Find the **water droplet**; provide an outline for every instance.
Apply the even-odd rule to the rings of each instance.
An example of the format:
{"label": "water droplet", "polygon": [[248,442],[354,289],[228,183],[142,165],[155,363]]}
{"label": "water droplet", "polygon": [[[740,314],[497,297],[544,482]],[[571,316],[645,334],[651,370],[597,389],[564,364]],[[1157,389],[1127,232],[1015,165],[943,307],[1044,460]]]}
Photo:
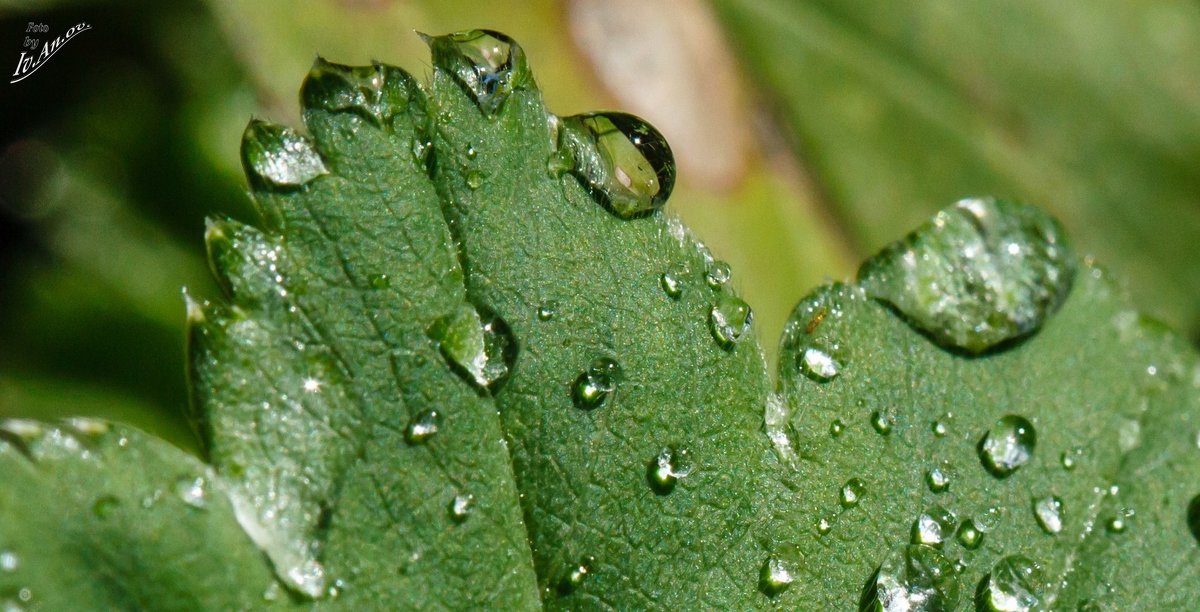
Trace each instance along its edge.
{"label": "water droplet", "polygon": [[1042,530],[1048,534],[1056,534],[1060,533],[1063,527],[1062,510],[1062,501],[1058,496],[1049,495],[1044,497],[1038,498],[1033,500],[1033,510],[1037,521]]}
{"label": "water droplet", "polygon": [[301,561],[296,565],[287,569],[282,576],[286,583],[298,592],[314,599],[320,597],[326,592],[325,587],[327,578],[325,570],[321,563],[313,559],[306,559]]}
{"label": "water droplet", "polygon": [[1188,528],[1192,535],[1200,545],[1200,495],[1196,495],[1189,503],[1186,515],[1186,520]]}
{"label": "water droplet", "polygon": [[954,565],[935,548],[922,545],[909,545],[895,549],[884,560],[869,580],[860,603],[859,610],[877,610],[881,612],[927,612],[956,609],[960,598],[960,584]]}
{"label": "water droplet", "polygon": [[831,436],[835,437],[839,437],[843,434],[845,426],[843,422],[839,419],[835,419],[835,420],[831,422],[829,430]]}
{"label": "water droplet", "polygon": [[984,538],[984,531],[979,529],[973,519],[967,519],[961,523],[957,531],[957,538],[960,544],[965,548],[969,550],[977,549],[981,544]]}
{"label": "water droplet", "polygon": [[667,272],[660,275],[660,285],[666,295],[673,299],[677,299],[682,295],[683,285],[681,280],[674,274]]}
{"label": "water droplet", "polygon": [[538,320],[544,322],[549,321],[555,317],[558,309],[558,305],[556,301],[551,300],[543,303],[538,307],[536,315]]}
{"label": "water droplet", "polygon": [[1060,224],[1042,210],[1031,206],[987,198],[963,200],[936,214],[933,219],[866,262],[859,271],[860,284],[870,296],[890,303],[906,316],[906,320],[941,344],[976,353],[1035,331],[1061,304],[1071,288],[1075,271],[1073,258]]}
{"label": "water droplet", "polygon": [[655,458],[648,464],[647,478],[653,490],[660,495],[667,495],[673,491],[679,479],[687,477],[693,471],[693,465],[687,449],[681,448],[664,447]]}
{"label": "water droplet", "polygon": [[379,290],[390,288],[390,277],[386,274],[373,274],[368,277],[368,281],[371,288]]}
{"label": "water droplet", "polygon": [[279,600],[282,595],[283,597],[283,586],[278,582],[272,582],[264,591],[261,598],[265,601],[271,602]]}
{"label": "water droplet", "polygon": [[857,507],[866,491],[865,486],[861,479],[857,478],[850,478],[840,490],[839,499],[839,503],[846,509]]}
{"label": "water droplet", "polygon": [[117,509],[120,503],[116,497],[111,495],[102,495],[93,503],[93,512],[95,516],[102,519],[107,518],[113,514]]}
{"label": "water droplet", "polygon": [[592,571],[592,567],[595,563],[595,558],[592,556],[587,556],[581,560],[578,564],[568,570],[568,571],[559,582],[558,588],[560,595],[567,595],[577,590]]}
{"label": "water droplet", "polygon": [[753,314],[748,304],[739,298],[731,294],[726,294],[719,297],[717,302],[710,310],[710,326],[715,339],[726,349],[732,348],[742,337],[746,336],[752,324]]}
{"label": "water droplet", "polygon": [[480,109],[485,115],[492,116],[498,113],[504,102],[513,92],[531,86],[533,82],[522,48],[511,38],[501,33],[489,30],[469,30],[436,37],[425,37],[426,42],[430,45],[434,67],[452,75],[467,92],[473,96]]}
{"label": "water droplet", "polygon": [[1136,514],[1131,508],[1122,508],[1115,514],[1106,521],[1105,526],[1107,531],[1112,534],[1119,534],[1123,533],[1128,529],[1129,521]]}
{"label": "water droplet", "polygon": [[420,444],[425,442],[437,433],[439,429],[441,421],[441,414],[436,410],[427,410],[420,413],[410,421],[405,431],[405,438],[411,444]]}
{"label": "water droplet", "polygon": [[920,544],[941,548],[946,540],[954,533],[958,523],[953,513],[938,505],[934,505],[928,508],[917,517],[911,528],[911,543]]}
{"label": "water droplet", "polygon": [[1064,470],[1071,471],[1077,466],[1078,458],[1083,456],[1084,451],[1083,447],[1077,446],[1068,451],[1063,451],[1060,457],[1060,462]]}
{"label": "water droplet", "polygon": [[208,501],[207,481],[203,476],[199,476],[192,478],[183,478],[176,482],[176,493],[185,504],[198,509],[203,509],[207,507]]}
{"label": "water droplet", "polygon": [[606,404],[609,398],[615,391],[622,375],[622,371],[619,365],[614,360],[607,358],[598,358],[592,362],[586,370],[577,377],[571,388],[572,397],[576,406],[586,410],[593,410]]}
{"label": "water droplet", "polygon": [[651,214],[663,206],[671,193],[675,179],[675,165],[673,155],[665,138],[652,126],[636,116],[617,112],[601,112],[562,118],[558,143],[560,152],[570,159],[566,164],[596,201],[620,218],[629,219]]}
{"label": "water droplet", "polygon": [[823,536],[827,534],[832,530],[833,524],[831,520],[827,517],[822,517],[817,521],[816,526],[818,534]]}
{"label": "water droplet", "polygon": [[433,147],[432,142],[423,138],[417,138],[413,140],[412,149],[412,154],[415,162],[420,165],[425,164],[429,157],[429,154]]}
{"label": "water droplet", "polygon": [[429,330],[429,336],[439,344],[441,352],[453,369],[469,381],[480,387],[495,391],[508,376],[517,356],[517,344],[507,323],[496,314],[485,308],[476,309],[463,304],[455,313],[440,318]]}
{"label": "water droplet", "polygon": [[840,374],[840,365],[835,359],[825,352],[811,347],[804,350],[800,362],[802,372],[811,379],[818,382],[828,381]]}
{"label": "water droplet", "polygon": [[2,551],[0,554],[0,571],[7,572],[13,572],[19,565],[19,559],[17,555],[10,551]]}
{"label": "water droplet", "polygon": [[799,576],[800,564],[795,560],[777,556],[772,556],[765,561],[760,572],[759,587],[762,592],[769,597],[773,597],[788,589]]}
{"label": "water droplet", "polygon": [[483,180],[483,176],[481,172],[472,170],[466,174],[466,182],[469,189],[476,190],[482,186]]}
{"label": "water droplet", "polygon": [[478,155],[478,150],[472,145],[468,145],[465,151],[465,155],[468,160],[475,160]]}
{"label": "water droplet", "polygon": [[942,466],[936,466],[926,471],[926,483],[931,492],[938,493],[945,492],[949,488],[950,480],[948,470]]}
{"label": "water droplet", "polygon": [[464,523],[474,509],[475,499],[474,495],[470,494],[458,494],[452,500],[449,509],[450,518],[456,523]]}
{"label": "water droplet", "polygon": [[931,423],[931,430],[934,435],[939,438],[944,437],[947,432],[947,428],[943,422],[939,421],[935,421]]}
{"label": "water droplet", "polygon": [[1015,415],[1006,415],[997,421],[983,437],[978,446],[978,452],[984,467],[994,476],[1002,479],[1007,477],[1030,460],[1036,444],[1036,433],[1032,424],[1023,417]]}
{"label": "water droplet", "polygon": [[283,188],[301,186],[328,172],[322,158],[308,139],[291,129],[257,120],[252,120],[243,134],[242,149],[242,159],[247,172],[265,185]]}
{"label": "water droplet", "polygon": [[1041,587],[1041,568],[1028,558],[1018,555],[1011,555],[1003,558],[994,565],[979,593],[978,608],[999,612],[1028,612],[1038,607],[1041,603],[1040,595]]}
{"label": "water droplet", "polygon": [[720,260],[713,260],[708,266],[705,278],[707,284],[714,289],[718,289],[727,283],[731,278],[732,272],[728,263]]}
{"label": "water droplet", "polygon": [[878,434],[886,436],[892,432],[894,425],[894,419],[890,413],[883,411],[874,411],[870,417],[871,426]]}

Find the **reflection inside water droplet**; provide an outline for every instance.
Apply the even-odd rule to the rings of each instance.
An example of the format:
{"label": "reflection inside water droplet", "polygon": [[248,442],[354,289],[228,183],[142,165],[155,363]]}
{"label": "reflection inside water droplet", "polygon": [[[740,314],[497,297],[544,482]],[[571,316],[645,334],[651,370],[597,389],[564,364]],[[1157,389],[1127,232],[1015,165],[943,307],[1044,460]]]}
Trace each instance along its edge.
{"label": "reflection inside water droplet", "polygon": [[840,491],[839,498],[839,503],[846,509],[857,507],[866,491],[865,485],[861,479],[857,478],[850,478],[843,486]]}
{"label": "reflection inside water droplet", "polygon": [[945,540],[949,538],[954,533],[957,526],[957,520],[953,513],[938,505],[933,505],[920,514],[914,521],[911,530],[911,543],[920,544],[941,548]]}
{"label": "reflection inside water droplet", "polygon": [[430,44],[434,66],[451,74],[474,99],[482,112],[489,116],[497,114],[504,103],[513,92],[532,83],[532,77],[527,66],[523,50],[513,39],[501,33],[490,30],[470,30],[437,37],[426,37],[426,41]]}

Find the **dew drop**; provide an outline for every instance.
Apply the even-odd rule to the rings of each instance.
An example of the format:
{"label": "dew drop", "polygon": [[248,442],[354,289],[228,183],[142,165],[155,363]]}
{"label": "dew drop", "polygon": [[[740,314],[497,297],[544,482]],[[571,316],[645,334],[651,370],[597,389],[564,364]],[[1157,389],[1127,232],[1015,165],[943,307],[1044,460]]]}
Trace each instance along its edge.
{"label": "dew drop", "polygon": [[483,176],[481,172],[472,170],[466,174],[466,182],[469,189],[476,190],[482,186],[483,180]]}
{"label": "dew drop", "polygon": [[931,492],[936,493],[942,493],[949,489],[950,479],[947,469],[942,466],[936,466],[926,471],[926,483]]}
{"label": "dew drop", "polygon": [[902,612],[928,612],[957,609],[960,598],[960,584],[954,564],[933,547],[922,545],[908,545],[892,550],[868,581],[860,603],[859,611]]}
{"label": "dew drop", "polygon": [[847,509],[855,507],[859,504],[866,491],[865,485],[861,479],[857,478],[850,478],[840,490],[839,501],[842,507]]}
{"label": "dew drop", "polygon": [[840,437],[844,432],[845,427],[843,422],[839,419],[835,419],[830,425],[829,432],[832,437]]}
{"label": "dew drop", "polygon": [[111,495],[102,495],[93,503],[93,514],[97,517],[103,519],[107,518],[113,514],[117,509],[120,503],[116,497]]}
{"label": "dew drop", "polygon": [[985,534],[975,523],[974,519],[967,519],[961,523],[957,531],[957,538],[960,544],[965,548],[969,550],[975,550],[981,545]]}
{"label": "dew drop", "polygon": [[1084,452],[1083,447],[1077,446],[1068,451],[1063,451],[1060,457],[1060,463],[1065,471],[1073,471],[1077,465],[1079,456],[1081,458]]}
{"label": "dew drop", "polygon": [[429,337],[437,342],[443,356],[455,371],[472,383],[482,388],[496,390],[508,376],[517,357],[517,344],[507,323],[496,314],[485,308],[477,309],[464,304],[456,312],[438,319],[429,330]]}
{"label": "dew drop", "polygon": [[728,263],[720,260],[713,260],[708,266],[705,278],[707,284],[713,289],[717,289],[725,285],[731,279],[732,273],[731,269]]}
{"label": "dew drop", "polygon": [[1106,521],[1105,526],[1107,531],[1112,534],[1122,534],[1129,528],[1129,521],[1135,514],[1134,510],[1127,508],[1122,508],[1115,514]]}
{"label": "dew drop", "polygon": [[832,530],[833,524],[831,520],[827,517],[820,517],[816,524],[816,528],[819,535],[823,536],[827,534]]}
{"label": "dew drop", "polygon": [[378,290],[386,289],[390,287],[390,279],[389,275],[380,273],[381,274],[373,274],[368,277],[368,282],[371,288]]}
{"label": "dew drop", "polygon": [[879,434],[886,436],[892,432],[894,425],[894,418],[890,413],[883,411],[874,411],[870,416],[871,427]]}
{"label": "dew drop", "polygon": [[774,597],[787,590],[798,577],[800,569],[800,564],[794,560],[778,556],[771,556],[764,563],[760,571],[759,590],[769,597]]}
{"label": "dew drop", "polygon": [[524,88],[532,84],[532,77],[527,65],[523,50],[513,39],[501,33],[490,30],[469,30],[436,37],[424,37],[430,46],[434,67],[451,74],[475,100],[481,111],[489,117],[498,113],[504,102],[514,91]]}
{"label": "dew drop", "polygon": [[947,432],[947,428],[945,424],[940,421],[935,421],[931,423],[931,431],[936,437],[941,438],[945,436]]}
{"label": "dew drop", "polygon": [[932,546],[936,548],[941,548],[946,540],[953,535],[958,524],[954,514],[942,507],[934,504],[920,514],[913,523],[911,530],[911,543]]}
{"label": "dew drop", "polygon": [[664,293],[671,299],[678,299],[682,295],[683,285],[681,280],[673,273],[667,272],[660,275],[660,285]]}
{"label": "dew drop", "polygon": [[863,264],[858,273],[860,284],[870,297],[886,301],[904,314],[908,322],[941,344],[976,354],[1003,342],[1034,332],[1062,304],[1072,285],[1075,270],[1074,259],[1059,223],[1037,207],[988,198],[962,200],[936,214],[933,219]]}
{"label": "dew drop", "polygon": [[558,141],[559,151],[570,160],[564,163],[597,202],[622,219],[636,218],[652,214],[665,204],[674,186],[675,166],[673,155],[665,138],[652,126],[636,116],[617,112],[600,112],[562,118]]}
{"label": "dew drop", "polygon": [[475,498],[473,494],[459,494],[454,497],[451,502],[449,508],[449,514],[452,521],[460,524],[466,521],[474,508]]}
{"label": "dew drop", "polygon": [[589,555],[580,560],[578,564],[570,568],[559,582],[558,589],[560,595],[569,595],[578,589],[592,572],[592,568],[595,563],[595,558]]}
{"label": "dew drop", "polygon": [[558,308],[558,303],[552,300],[542,303],[538,308],[536,314],[538,320],[544,322],[552,320],[556,316]]}
{"label": "dew drop", "polygon": [[587,410],[592,410],[605,405],[610,397],[615,391],[622,375],[621,367],[614,360],[607,358],[598,358],[591,363],[588,368],[577,377],[571,387],[571,394],[576,407]]}
{"label": "dew drop", "polygon": [[1186,519],[1187,525],[1190,532],[1200,545],[1200,495],[1197,495],[1190,500],[1187,510]]}
{"label": "dew drop", "polygon": [[19,565],[19,559],[17,555],[10,551],[0,551],[0,571],[7,572],[13,572]]}
{"label": "dew drop", "polygon": [[204,477],[200,476],[192,478],[183,478],[176,482],[176,493],[184,503],[194,508],[203,509],[207,507],[208,501],[208,482]]}
{"label": "dew drop", "polygon": [[284,594],[282,585],[278,582],[272,582],[264,591],[261,598],[265,601],[272,602],[279,600]]}
{"label": "dew drop", "polygon": [[812,347],[804,349],[800,362],[802,372],[811,379],[818,382],[824,382],[835,378],[840,372],[840,365],[835,359],[825,352]]}
{"label": "dew drop", "polygon": [[441,420],[441,414],[436,410],[425,410],[412,419],[405,430],[405,437],[409,444],[421,444],[426,442],[439,431]]}
{"label": "dew drop", "polygon": [[1035,517],[1042,530],[1048,534],[1057,534],[1061,532],[1063,527],[1062,510],[1062,501],[1058,496],[1049,495],[1044,497],[1033,499],[1033,509]]}
{"label": "dew drop", "polygon": [[247,126],[243,135],[242,148],[243,163],[248,172],[264,185],[280,188],[292,188],[301,186],[328,172],[323,160],[310,141],[292,129],[255,120]]}
{"label": "dew drop", "polygon": [[998,612],[1028,612],[1037,608],[1041,603],[1041,568],[1028,558],[1018,555],[1010,555],[1001,559],[994,565],[978,595],[977,608]]}
{"label": "dew drop", "polygon": [[694,467],[687,449],[683,448],[664,447],[654,459],[649,462],[647,473],[647,479],[652,489],[659,495],[667,495],[675,489],[678,480],[690,475]]}
{"label": "dew drop", "polygon": [[710,327],[714,337],[723,348],[730,349],[742,338],[746,336],[752,324],[753,316],[751,308],[741,299],[731,294],[724,294],[719,297],[717,302],[710,310]]}
{"label": "dew drop", "polygon": [[465,155],[467,159],[472,161],[476,159],[478,155],[478,150],[472,145],[468,145],[465,151]]}
{"label": "dew drop", "polygon": [[318,109],[330,112],[352,112],[380,127],[390,130],[393,117],[408,111],[410,100],[421,95],[419,86],[411,75],[396,67],[376,62],[369,66],[354,67],[337,64],[318,58],[314,63],[302,87],[301,98],[306,114]]}
{"label": "dew drop", "polygon": [[1015,415],[1006,415],[997,421],[981,439],[978,446],[978,453],[983,465],[994,477],[1002,479],[1007,477],[1030,460],[1036,444],[1036,433],[1032,424],[1023,417]]}

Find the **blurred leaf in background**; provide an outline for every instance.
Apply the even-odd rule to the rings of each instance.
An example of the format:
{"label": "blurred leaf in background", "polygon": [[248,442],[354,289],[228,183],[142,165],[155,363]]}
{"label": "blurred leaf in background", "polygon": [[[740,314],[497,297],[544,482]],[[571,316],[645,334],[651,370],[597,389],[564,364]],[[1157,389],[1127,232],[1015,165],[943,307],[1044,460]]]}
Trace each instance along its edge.
{"label": "blurred leaf in background", "polygon": [[84,20],[93,25],[33,77],[4,87],[0,159],[0,416],[90,414],[132,422],[193,450],[196,446],[181,417],[184,404],[182,285],[201,297],[215,295],[203,263],[202,220],[207,213],[250,218],[237,152],[241,132],[251,115],[296,126],[295,82],[317,55],[352,65],[379,59],[428,75],[428,52],[414,30],[433,33],[480,27],[503,30],[536,58],[549,109],[561,115],[610,107],[643,115],[668,136],[681,170],[670,208],[735,269],[739,290],[755,308],[758,331],[769,353],[795,300],[825,278],[847,278],[855,262],[958,196],[992,193],[1038,203],[1060,216],[1080,251],[1093,253],[1133,286],[1141,308],[1198,337],[1200,318],[1200,166],[1200,7],[1194,3],[1058,4],[984,2],[874,5],[836,0],[813,2],[577,0],[516,2],[342,0],[235,2],[126,3],[69,0],[43,3],[0,2],[0,52],[17,58],[27,21],[46,23],[54,33]]}

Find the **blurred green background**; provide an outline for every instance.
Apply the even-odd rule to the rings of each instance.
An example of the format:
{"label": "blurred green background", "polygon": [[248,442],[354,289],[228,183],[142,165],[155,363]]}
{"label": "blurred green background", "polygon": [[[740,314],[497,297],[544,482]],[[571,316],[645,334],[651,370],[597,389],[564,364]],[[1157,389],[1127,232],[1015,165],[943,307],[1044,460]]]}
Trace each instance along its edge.
{"label": "blurred green background", "polygon": [[680,165],[679,182],[669,207],[735,268],[734,282],[755,308],[758,333],[770,355],[791,306],[814,284],[851,277],[858,261],[959,197],[988,193],[1041,204],[1064,221],[1079,253],[1091,254],[1125,279],[1139,307],[1195,339],[1200,338],[1200,3],[1131,1],[899,3],[768,0],[387,1],[383,0],[138,2],[0,0],[0,59],[15,67],[28,22],[46,23],[51,38],[83,20],[93,25],[24,82],[0,85],[0,417],[87,414],[126,420],[193,450],[197,447],[181,415],[186,404],[182,286],[198,297],[217,297],[203,258],[203,218],[211,214],[253,220],[237,156],[241,131],[251,116],[298,126],[297,89],[315,56],[350,64],[379,59],[427,77],[428,52],[413,30],[434,33],[481,27],[505,31],[524,45],[551,110],[561,115],[613,107],[645,116],[669,138]]}

